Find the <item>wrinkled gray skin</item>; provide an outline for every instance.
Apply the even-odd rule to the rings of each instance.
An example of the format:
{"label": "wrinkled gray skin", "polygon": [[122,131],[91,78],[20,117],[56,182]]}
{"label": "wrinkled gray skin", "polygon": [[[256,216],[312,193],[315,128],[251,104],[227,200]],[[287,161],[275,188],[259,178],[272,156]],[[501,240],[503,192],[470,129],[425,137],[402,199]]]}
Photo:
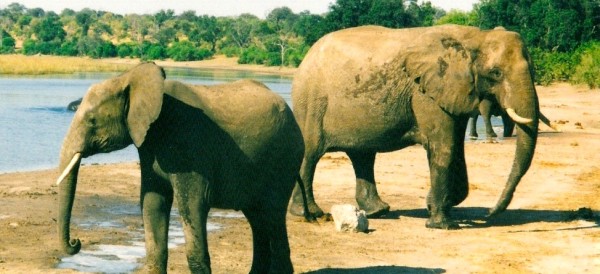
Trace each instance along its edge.
{"label": "wrinkled gray skin", "polygon": [[[209,209],[213,207],[242,210],[251,225],[253,236],[253,260],[251,273],[293,273],[286,228],[286,215],[288,203],[293,190],[302,159],[304,146],[301,133],[291,111],[282,98],[258,82],[248,80],[213,86],[193,86],[173,81],[164,81],[164,73],[160,67],[148,63],[140,65],[121,75],[92,86],[77,111],[64,141],[60,157],[60,170],[64,170],[75,153],[81,153],[83,157],[121,149],[133,143],[138,148],[141,171],[141,203],[145,231],[147,259],[145,268],[148,272],[165,273],[167,265],[167,237],[170,211],[175,197],[183,221],[189,267],[192,273],[210,273],[210,260],[208,251],[206,226]],[[78,239],[71,239],[69,229],[71,213],[76,188],[79,165],[79,160],[60,185],[58,228],[61,247],[69,254],[76,254],[82,245]]]}
{"label": "wrinkled gray skin", "polygon": [[[292,89],[294,113],[304,136],[306,148],[301,170],[301,176],[306,185],[310,211],[316,215],[324,214],[313,198],[313,178],[317,162],[327,151],[343,151],[349,156],[356,174],[356,199],[358,206],[370,216],[385,214],[390,206],[381,200],[376,187],[373,170],[376,153],[398,150],[414,144],[422,144],[427,153],[430,170],[431,188],[427,197],[427,206],[430,216],[425,225],[431,228],[454,229],[459,226],[449,215],[451,208],[464,200],[468,193],[468,180],[464,152],[464,139],[469,116],[477,107],[481,98],[488,94],[494,96],[503,108],[513,108],[520,117],[530,118],[531,122],[517,125],[518,135],[514,163],[504,190],[497,204],[491,211],[492,215],[504,211],[509,204],[518,183],[530,166],[536,145],[539,107],[527,51],[519,34],[502,30],[482,31],[477,28],[451,25],[395,30],[381,27],[367,26],[338,31],[324,36],[310,49],[295,76]],[[295,189],[290,210],[295,215],[302,214],[301,193]]]}
{"label": "wrinkled gray skin", "polygon": [[[500,116],[503,122],[503,137],[511,137],[514,131],[515,123],[501,107],[493,96],[486,96],[481,101],[477,110],[471,115],[469,137],[474,140],[478,138],[477,127],[477,120],[480,114],[483,119],[487,139],[489,140],[497,137],[497,135],[494,131],[491,122],[491,116]],[[550,121],[544,114],[540,112],[539,117],[542,122],[553,129],[559,131],[557,125]]]}

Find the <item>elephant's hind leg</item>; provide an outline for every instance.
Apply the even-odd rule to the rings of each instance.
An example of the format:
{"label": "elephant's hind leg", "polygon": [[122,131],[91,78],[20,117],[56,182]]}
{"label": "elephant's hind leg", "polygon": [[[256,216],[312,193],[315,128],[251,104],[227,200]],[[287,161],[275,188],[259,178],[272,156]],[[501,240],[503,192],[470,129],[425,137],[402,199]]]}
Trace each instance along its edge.
{"label": "elephant's hind leg", "polygon": [[346,152],[352,162],[356,177],[356,192],[355,197],[360,209],[364,210],[368,217],[376,217],[389,213],[390,205],[381,200],[376,187],[376,183],[374,177],[374,171],[375,153],[367,152]]}
{"label": "elephant's hind leg", "polygon": [[268,209],[263,211],[254,208],[243,211],[250,224],[252,230],[253,244],[253,256],[252,267],[250,273],[254,274],[271,273],[283,273],[281,274],[293,273],[293,268],[290,256],[290,250],[287,233],[285,218],[286,213],[285,208],[281,210],[274,208]]}

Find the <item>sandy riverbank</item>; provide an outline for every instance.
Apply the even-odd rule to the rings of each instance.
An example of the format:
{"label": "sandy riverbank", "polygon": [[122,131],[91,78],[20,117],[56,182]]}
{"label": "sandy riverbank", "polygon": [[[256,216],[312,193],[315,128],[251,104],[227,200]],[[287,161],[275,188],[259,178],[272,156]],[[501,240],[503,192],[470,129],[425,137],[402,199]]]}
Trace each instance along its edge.
{"label": "sandy riverbank", "polygon": [[[248,64],[237,64],[237,57],[226,57],[222,55],[218,55],[211,59],[199,61],[177,62],[169,60],[158,60],[154,62],[159,66],[170,67],[193,68],[227,70],[246,71],[250,71],[258,73],[276,74],[283,75],[287,75],[292,76],[295,72],[297,68],[258,65]],[[137,59],[109,58],[107,59],[102,59],[103,62],[121,64],[136,64],[141,62]]]}
{"label": "sandy riverbank", "polygon": [[[470,142],[465,146],[471,189],[469,197],[453,212],[463,229],[456,231],[431,230],[424,227],[427,214],[425,206],[429,177],[425,151],[418,145],[401,151],[377,155],[376,176],[381,197],[391,205],[391,213],[381,219],[370,219],[371,233],[337,233],[332,222],[306,223],[296,217],[288,216],[288,228],[293,260],[297,273],[573,273],[596,273],[600,268],[600,113],[597,104],[600,100],[600,90],[589,91],[584,87],[559,84],[548,87],[538,87],[542,111],[552,120],[561,123],[562,132],[557,133],[542,125],[535,158],[529,171],[520,184],[509,210],[490,222],[485,220],[486,209],[494,204],[507,178],[514,153],[515,138],[510,138],[494,143]],[[72,271],[53,268],[63,255],[58,249],[55,218],[56,214],[57,189],[53,182],[58,175],[56,169],[31,172],[0,174],[0,273],[68,273]],[[81,238],[85,250],[99,244],[127,243],[131,233],[142,228],[141,217],[112,214],[108,209],[121,205],[136,205],[139,193],[139,172],[137,163],[84,166],[81,171],[74,210],[72,236]],[[225,228],[209,235],[213,273],[248,273],[252,251],[250,228],[243,218],[210,220],[223,224]],[[315,198],[327,211],[333,204],[354,203],[354,175],[349,161],[344,154],[332,153],[325,156],[318,166],[315,182]],[[188,273],[183,247],[171,249],[169,268],[171,273]],[[100,217],[109,218],[123,225],[116,227],[84,227],[76,224]],[[593,217],[576,213],[581,208],[592,209]]]}

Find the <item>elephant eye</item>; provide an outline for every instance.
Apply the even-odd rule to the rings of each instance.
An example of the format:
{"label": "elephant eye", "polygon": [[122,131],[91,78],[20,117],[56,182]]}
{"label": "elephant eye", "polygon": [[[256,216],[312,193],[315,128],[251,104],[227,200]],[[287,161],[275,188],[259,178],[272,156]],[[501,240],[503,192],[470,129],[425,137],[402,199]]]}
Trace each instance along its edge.
{"label": "elephant eye", "polygon": [[97,123],[96,118],[92,116],[93,117],[89,117],[87,120],[87,122],[88,126],[93,127],[95,127]]}
{"label": "elephant eye", "polygon": [[501,70],[497,68],[494,68],[489,71],[489,76],[495,80],[499,80],[501,79],[503,75]]}

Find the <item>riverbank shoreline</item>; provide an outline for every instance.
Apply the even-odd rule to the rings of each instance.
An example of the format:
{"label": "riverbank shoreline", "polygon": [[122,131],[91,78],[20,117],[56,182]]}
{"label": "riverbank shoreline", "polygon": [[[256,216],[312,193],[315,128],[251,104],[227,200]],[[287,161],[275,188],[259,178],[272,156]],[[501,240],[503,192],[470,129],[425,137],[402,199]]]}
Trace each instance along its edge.
{"label": "riverbank shoreline", "polygon": [[[12,54],[8,55],[0,55],[0,74],[15,75],[67,74],[81,72],[116,72],[123,71],[133,66],[142,62],[140,59],[124,58],[114,58],[92,59],[88,57],[72,57],[41,55],[35,55],[29,56],[17,54]],[[178,62],[170,60],[155,60],[154,62],[160,66],[179,68],[247,71],[259,73],[287,76],[292,76],[297,69],[290,67],[273,67],[261,65],[247,64],[237,64],[238,57],[228,57],[221,55],[217,55],[210,59],[198,61]]]}

